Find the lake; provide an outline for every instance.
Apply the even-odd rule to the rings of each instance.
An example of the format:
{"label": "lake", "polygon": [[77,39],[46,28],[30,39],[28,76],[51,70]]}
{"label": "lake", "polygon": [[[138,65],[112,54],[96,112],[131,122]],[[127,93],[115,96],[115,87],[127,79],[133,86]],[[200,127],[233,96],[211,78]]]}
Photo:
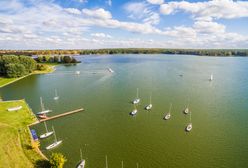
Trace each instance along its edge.
{"label": "lake", "polygon": [[[75,66],[69,66],[59,65],[54,73],[42,75],[33,75],[0,89],[0,93],[5,100],[25,98],[34,112],[40,111],[40,97],[42,97],[45,107],[54,111],[48,115],[54,115],[83,107],[85,111],[46,122],[49,130],[54,125],[58,139],[63,140],[62,145],[50,151],[45,150],[45,147],[53,142],[53,136],[41,141],[41,149],[47,156],[54,152],[62,152],[68,160],[65,167],[70,168],[75,167],[80,159],[80,148],[82,148],[83,156],[86,160],[86,168],[103,168],[105,164],[105,156],[107,155],[109,168],[121,168],[121,160],[126,168],[135,168],[138,162],[140,168],[171,168],[182,167],[187,168],[232,167],[246,167],[248,163],[248,121],[248,58],[242,57],[212,57],[177,55],[115,55],[95,56],[91,55],[76,57],[83,62]],[[128,114],[135,108],[131,102],[136,96],[136,88],[139,88],[141,103],[137,106],[138,112],[135,117]],[[185,126],[189,123],[190,117],[182,112],[188,103],[192,116],[193,129],[189,133],[185,132]],[[43,123],[32,127],[41,135],[45,130]],[[152,101],[153,107],[151,111],[144,110],[145,105],[149,104],[149,96],[152,95]],[[166,121],[162,119],[169,110],[170,103],[172,103],[171,118]],[[52,99],[56,88],[60,99],[56,101]],[[109,66],[116,72],[110,74],[107,70]],[[212,73],[215,79],[210,83],[209,78]],[[76,75],[74,71],[81,71],[80,75]]]}

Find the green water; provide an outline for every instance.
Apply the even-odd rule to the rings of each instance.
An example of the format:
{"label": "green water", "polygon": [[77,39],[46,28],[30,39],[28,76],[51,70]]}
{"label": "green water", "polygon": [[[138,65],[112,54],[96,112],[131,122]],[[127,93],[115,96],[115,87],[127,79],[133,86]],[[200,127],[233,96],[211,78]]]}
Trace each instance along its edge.
{"label": "green water", "polygon": [[[63,144],[54,150],[46,151],[45,147],[53,142],[53,137],[41,141],[41,149],[47,156],[53,152],[62,152],[67,158],[66,168],[75,167],[80,158],[79,149],[83,148],[83,155],[86,160],[87,168],[105,168],[105,155],[108,156],[109,168],[121,168],[121,161],[123,160],[125,168],[135,168],[138,162],[140,168],[168,168],[182,167],[186,168],[213,167],[247,167],[248,163],[248,74],[248,58],[183,56],[171,55],[116,55],[112,56],[88,56],[80,57],[82,63],[75,66],[58,66],[56,71],[52,74],[30,76],[1,89],[0,92],[5,99],[16,99],[25,98],[34,112],[38,112],[40,108],[39,96],[42,96],[46,107],[53,110],[53,115],[76,109],[81,107],[86,108],[84,112],[47,122],[49,128],[54,125],[58,139],[63,140]],[[185,127],[189,121],[189,115],[184,115],[182,111],[187,103],[188,97],[190,101],[189,106],[192,112],[193,129],[189,134],[184,131]],[[138,108],[138,113],[134,118],[128,113],[133,110],[133,105],[129,102],[135,98],[137,86],[140,91],[141,102]],[[150,92],[152,95],[153,110],[148,112],[144,110],[144,106],[148,104]],[[173,103],[171,119],[167,121],[163,120],[164,113],[168,112],[170,103]],[[39,135],[45,131],[44,124],[33,127]],[[53,100],[55,87],[60,98],[57,102]],[[116,72],[112,74],[106,72],[106,67],[110,67]],[[213,72],[214,78],[212,82],[207,81]],[[74,71],[81,71],[81,75],[75,75]],[[178,76],[183,73],[183,77]]]}

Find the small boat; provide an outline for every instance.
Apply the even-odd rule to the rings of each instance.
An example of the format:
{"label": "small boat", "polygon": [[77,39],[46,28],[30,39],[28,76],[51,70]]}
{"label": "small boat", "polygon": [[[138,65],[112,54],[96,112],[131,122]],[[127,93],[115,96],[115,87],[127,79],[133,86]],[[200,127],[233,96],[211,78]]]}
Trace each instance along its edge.
{"label": "small boat", "polygon": [[211,74],[209,80],[209,81],[213,81],[213,74]]}
{"label": "small boat", "polygon": [[110,73],[114,73],[114,72],[111,68],[107,68],[107,69]]}
{"label": "small boat", "polygon": [[150,97],[150,104],[145,107],[146,110],[151,110],[152,109],[151,96]]}
{"label": "small boat", "polygon": [[57,140],[56,134],[54,128],[52,127],[54,134],[54,143],[53,143],[46,147],[47,151],[48,150],[52,149],[56,147],[62,143],[62,140],[58,141]]}
{"label": "small boat", "polygon": [[19,106],[15,107],[6,109],[10,112],[13,111],[17,111],[23,108],[21,107],[23,106]]}
{"label": "small boat", "polygon": [[57,90],[55,88],[55,95],[54,100],[58,100],[59,98],[59,96],[57,94]]}
{"label": "small boat", "polygon": [[41,108],[41,112],[35,113],[38,115],[42,114],[46,114],[50,112],[52,112],[52,110],[45,110],[45,109],[44,105],[42,101],[42,97],[40,97]]}
{"label": "small boat", "polygon": [[172,104],[170,104],[170,108],[168,113],[164,116],[165,121],[166,120],[170,119],[171,115],[171,112]]}
{"label": "small boat", "polygon": [[48,118],[46,114],[41,114],[37,116],[42,119],[47,119]]}
{"label": "small boat", "polygon": [[81,159],[79,164],[78,164],[77,168],[84,168],[85,166],[85,162],[86,162],[82,157],[82,150],[80,148],[80,159]]}
{"label": "small boat", "polygon": [[188,132],[190,132],[192,129],[191,116],[191,111],[190,114],[190,123],[186,126],[185,130]]}
{"label": "small boat", "polygon": [[45,121],[44,120],[44,124],[46,131],[47,132],[41,135],[40,136],[41,139],[47,138],[48,137],[54,133],[53,131],[48,131],[47,126]]}
{"label": "small boat", "polygon": [[186,114],[190,113],[189,112],[189,109],[190,108],[186,107],[183,112]]}
{"label": "small boat", "polygon": [[138,111],[137,110],[135,104],[134,106],[134,110],[130,113],[132,116],[136,115]]}
{"label": "small boat", "polygon": [[78,75],[80,74],[80,71],[76,71],[75,74]]}
{"label": "small boat", "polygon": [[136,92],[137,96],[136,99],[133,100],[133,104],[138,104],[140,102],[139,93],[139,88],[137,88],[137,94]]}

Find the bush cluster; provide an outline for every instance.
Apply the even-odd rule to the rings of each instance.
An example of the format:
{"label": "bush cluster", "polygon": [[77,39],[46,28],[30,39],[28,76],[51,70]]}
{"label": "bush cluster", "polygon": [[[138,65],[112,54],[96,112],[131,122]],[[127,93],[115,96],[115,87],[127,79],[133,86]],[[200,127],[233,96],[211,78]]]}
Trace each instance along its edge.
{"label": "bush cluster", "polygon": [[30,73],[34,70],[36,69],[37,65],[36,61],[32,58],[27,56],[23,56],[7,55],[2,55],[4,56],[0,56],[0,76],[3,76],[11,78],[15,78],[20,77],[26,75]]}

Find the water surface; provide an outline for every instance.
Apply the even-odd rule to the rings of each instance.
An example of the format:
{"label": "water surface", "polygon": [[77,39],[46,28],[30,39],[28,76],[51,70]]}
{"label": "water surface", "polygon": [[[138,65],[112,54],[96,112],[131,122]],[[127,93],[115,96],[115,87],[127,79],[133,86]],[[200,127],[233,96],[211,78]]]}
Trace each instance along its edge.
{"label": "water surface", "polygon": [[[105,164],[105,155],[108,156],[109,167],[117,168],[122,166],[120,161],[124,160],[124,167],[130,168],[135,167],[138,161],[140,168],[165,168],[182,167],[186,168],[213,167],[247,167],[248,147],[247,143],[248,135],[247,113],[248,107],[248,78],[247,71],[248,59],[240,57],[208,57],[176,55],[107,55],[105,56],[88,56],[78,57],[83,62],[75,66],[58,66],[54,73],[43,75],[33,75],[3,88],[0,91],[4,99],[18,99],[25,98],[34,112],[40,111],[39,97],[42,96],[46,107],[53,110],[53,115],[83,107],[86,111],[47,122],[49,129],[54,126],[58,139],[63,139],[63,144],[52,151],[46,151],[45,147],[53,142],[53,137],[41,141],[41,149],[47,156],[53,152],[62,152],[68,159],[65,168],[75,167],[80,158],[79,149],[83,148],[83,155],[87,162],[87,168],[102,168]],[[138,113],[134,118],[128,114],[134,109],[130,101],[135,98],[137,86],[140,91],[141,102],[138,108]],[[189,121],[189,115],[184,115],[182,111],[188,102],[192,115],[193,130],[189,133],[184,132],[185,127]],[[168,112],[170,103],[173,103],[171,119],[167,121],[163,120],[164,113]],[[149,97],[152,92],[153,111],[145,111],[143,107],[149,103]],[[44,125],[40,124],[34,127],[40,135],[44,131]],[[57,89],[60,99],[54,102],[53,98],[55,89]],[[110,67],[116,72],[112,74],[106,71],[106,67]],[[208,82],[211,72],[214,76],[214,81]],[[75,75],[75,71],[81,71],[81,75]]]}

